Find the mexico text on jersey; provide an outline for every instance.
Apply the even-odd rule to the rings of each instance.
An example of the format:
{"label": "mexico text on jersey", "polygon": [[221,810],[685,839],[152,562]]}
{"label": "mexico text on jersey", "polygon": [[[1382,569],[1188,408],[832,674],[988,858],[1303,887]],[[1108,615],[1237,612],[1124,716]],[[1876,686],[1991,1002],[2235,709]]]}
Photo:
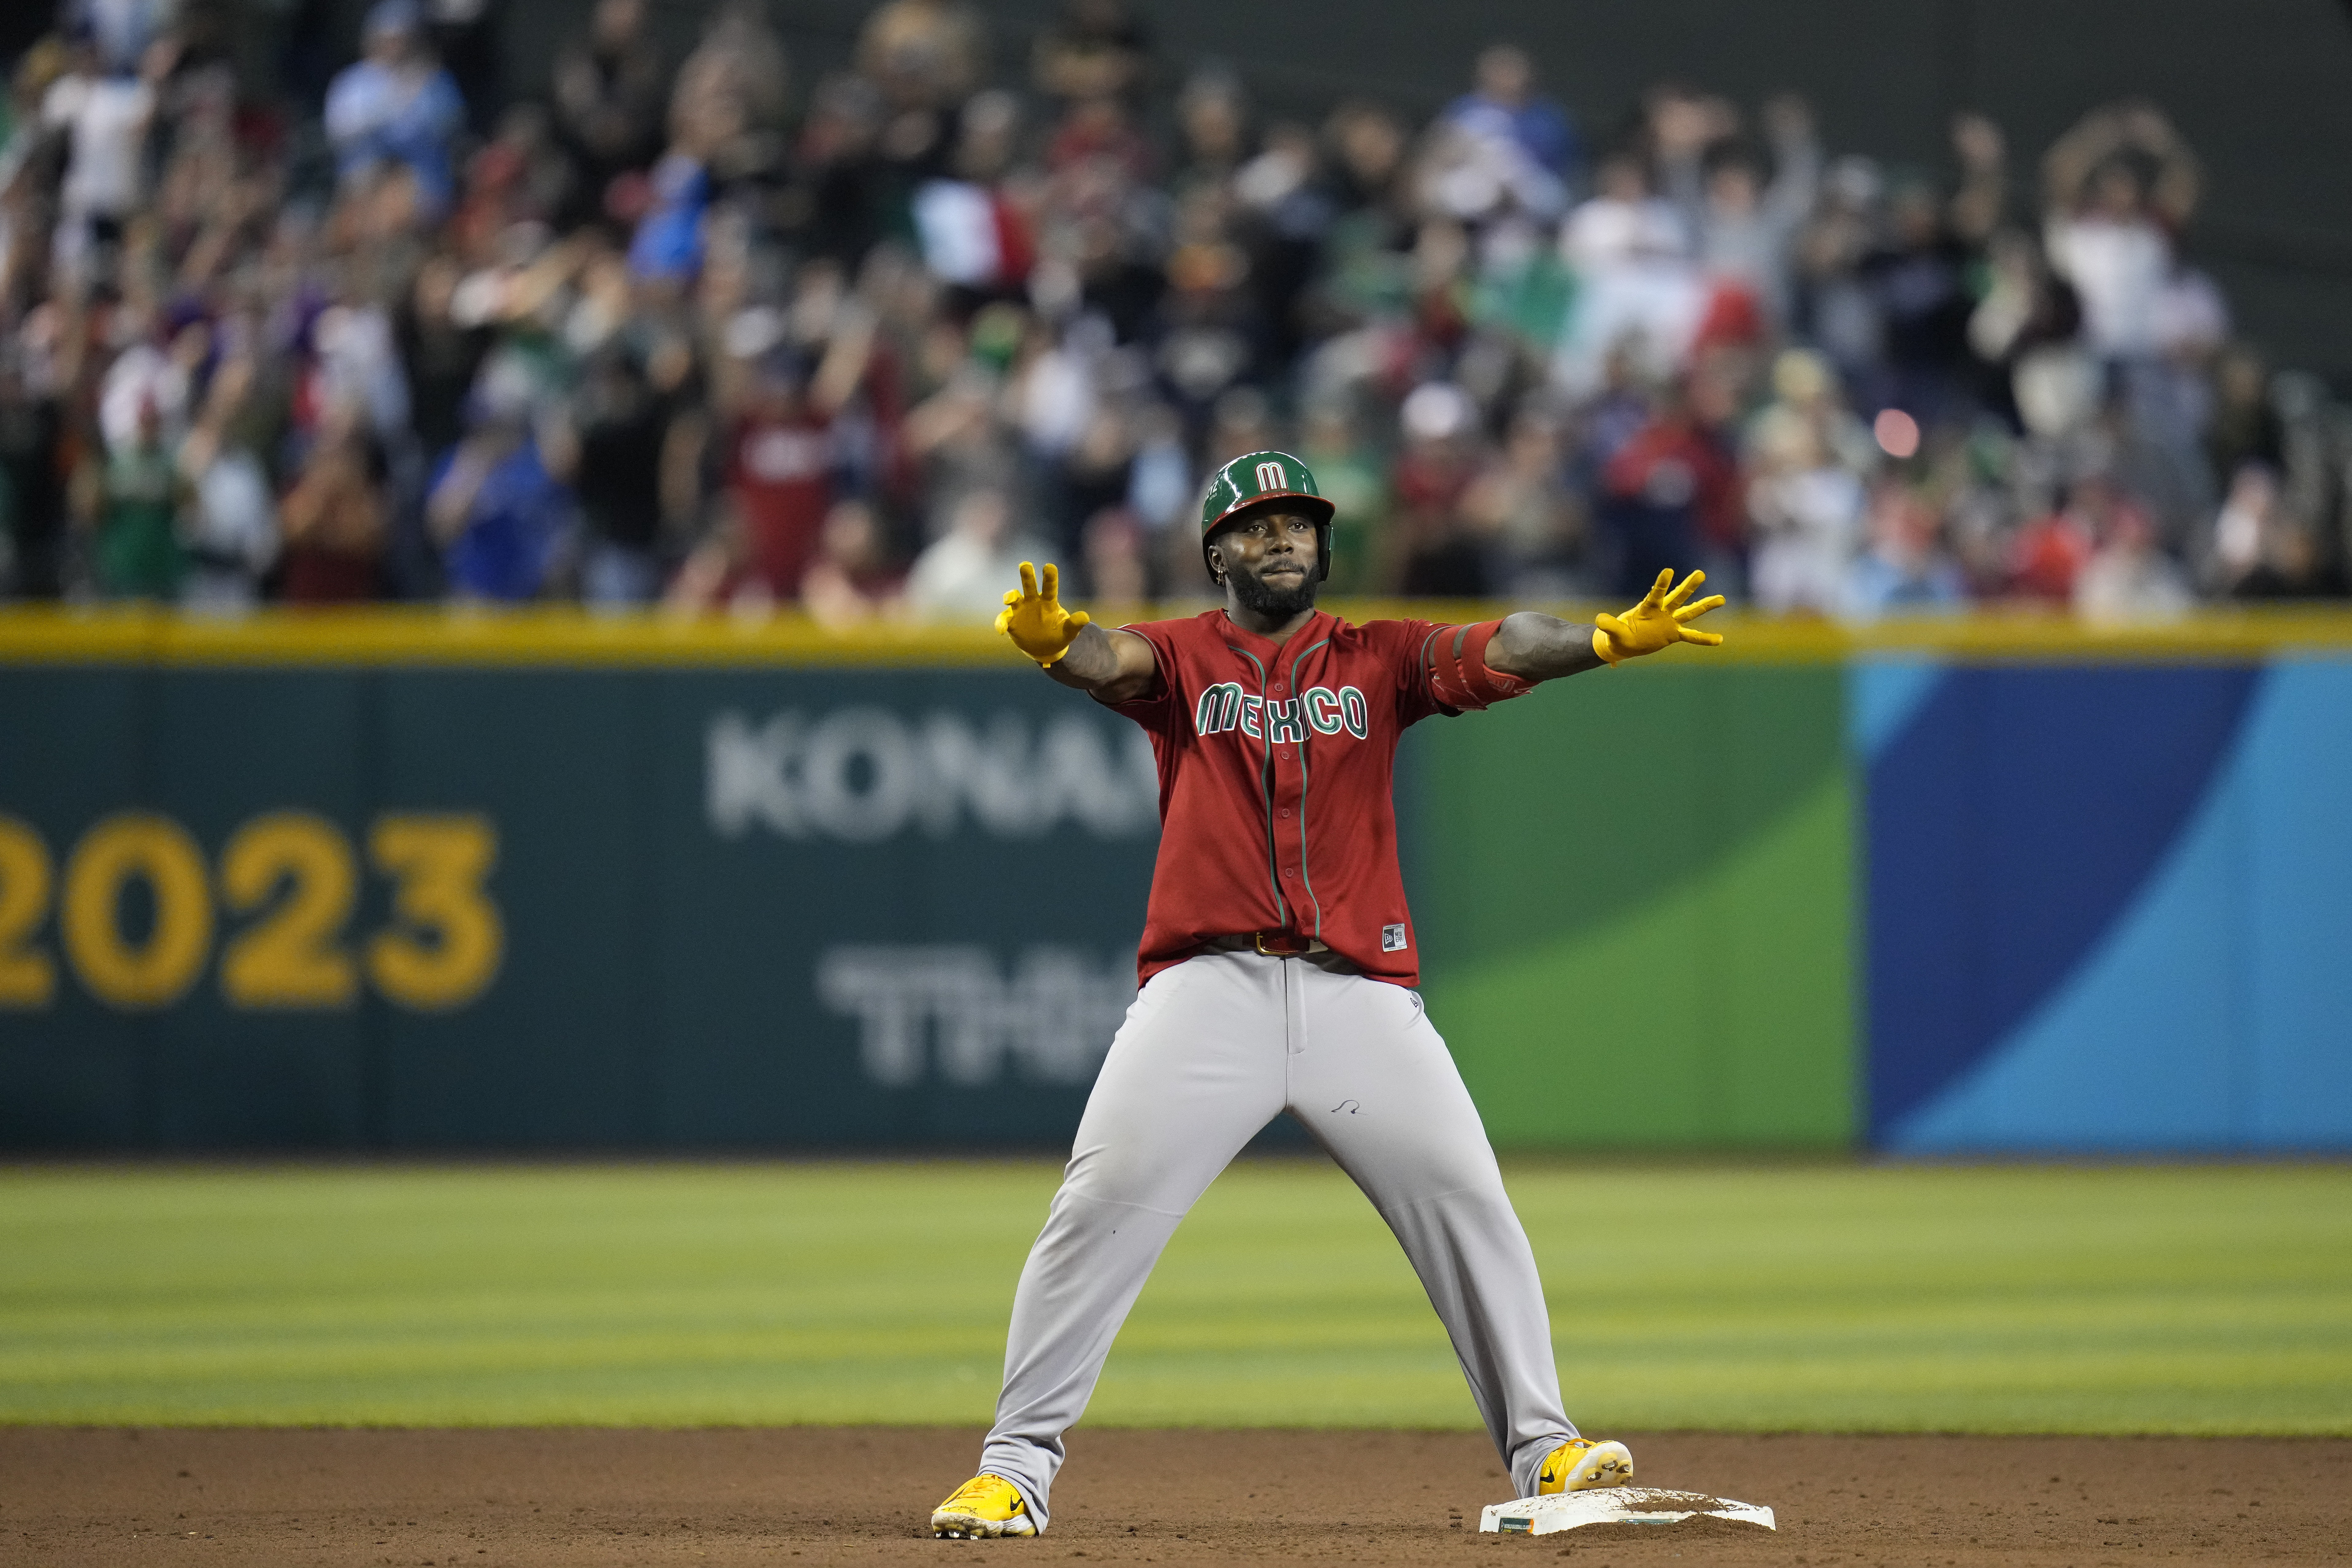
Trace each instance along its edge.
{"label": "mexico text on jersey", "polygon": [[[1407,725],[1464,705],[1442,695],[1453,688],[1433,671],[1463,647],[1462,628],[1401,620],[1354,626],[1320,611],[1279,647],[1214,610],[1194,618],[1129,626],[1155,652],[1160,685],[1150,696],[1118,706],[1150,732],[1158,763],[1163,830],[1138,965],[1142,979],[1192,954],[1208,939],[1277,930],[1317,939],[1373,977],[1410,985],[1418,982],[1418,960],[1397,861],[1391,782],[1397,742]],[[1525,688],[1483,670],[1482,694],[1509,696]]]}
{"label": "mexico text on jersey", "polygon": [[1204,689],[1194,710],[1193,731],[1202,737],[1237,729],[1247,738],[1304,742],[1306,725],[1323,735],[1349,734],[1360,741],[1369,738],[1369,707],[1363,693],[1352,685],[1335,691],[1326,686],[1310,687],[1294,698],[1276,701],[1246,691],[1240,682],[1221,682]]}

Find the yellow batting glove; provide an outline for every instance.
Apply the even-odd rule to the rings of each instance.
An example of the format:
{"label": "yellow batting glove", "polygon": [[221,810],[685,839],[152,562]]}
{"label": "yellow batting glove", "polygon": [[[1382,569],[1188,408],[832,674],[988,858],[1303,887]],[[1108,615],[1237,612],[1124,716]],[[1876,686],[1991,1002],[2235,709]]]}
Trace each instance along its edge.
{"label": "yellow batting glove", "polygon": [[1021,588],[1006,592],[994,626],[1043,668],[1049,668],[1062,658],[1081,630],[1091,622],[1086,611],[1066,612],[1058,603],[1058,572],[1051,562],[1044,567],[1042,587],[1034,563],[1024,562],[1020,566]]}
{"label": "yellow batting glove", "polygon": [[1724,639],[1720,634],[1693,629],[1686,623],[1727,603],[1720,594],[1692,604],[1684,603],[1705,580],[1704,572],[1693,571],[1679,586],[1673,585],[1673,571],[1663,570],[1643,601],[1620,616],[1605,614],[1598,616],[1591,643],[1596,655],[1612,666],[1624,659],[1654,653],[1678,641],[1707,646],[1720,645]]}

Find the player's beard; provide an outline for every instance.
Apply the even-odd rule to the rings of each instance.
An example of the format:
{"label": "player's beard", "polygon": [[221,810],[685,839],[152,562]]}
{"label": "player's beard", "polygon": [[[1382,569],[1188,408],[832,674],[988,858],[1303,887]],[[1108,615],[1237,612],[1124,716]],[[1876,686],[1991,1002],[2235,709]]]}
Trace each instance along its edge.
{"label": "player's beard", "polygon": [[1318,585],[1316,572],[1308,570],[1295,588],[1276,588],[1259,578],[1237,572],[1227,573],[1237,604],[1252,614],[1277,620],[1286,620],[1313,608]]}

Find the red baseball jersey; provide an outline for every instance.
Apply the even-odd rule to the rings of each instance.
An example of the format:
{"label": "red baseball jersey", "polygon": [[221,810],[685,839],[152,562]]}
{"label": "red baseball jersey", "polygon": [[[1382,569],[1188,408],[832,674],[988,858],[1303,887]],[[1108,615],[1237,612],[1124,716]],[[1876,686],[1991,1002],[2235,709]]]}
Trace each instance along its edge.
{"label": "red baseball jersey", "polygon": [[1162,830],[1138,964],[1139,981],[1193,954],[1207,939],[1276,931],[1318,939],[1371,976],[1407,986],[1418,984],[1418,953],[1398,862],[1392,793],[1394,755],[1403,730],[1423,717],[1474,708],[1528,688],[1484,668],[1483,648],[1494,624],[1469,628],[1416,621],[1377,621],[1356,626],[1320,610],[1282,646],[1244,629],[1219,609],[1193,618],[1128,626],[1152,647],[1160,680],[1151,695],[1115,706],[1150,732],[1158,763]]}

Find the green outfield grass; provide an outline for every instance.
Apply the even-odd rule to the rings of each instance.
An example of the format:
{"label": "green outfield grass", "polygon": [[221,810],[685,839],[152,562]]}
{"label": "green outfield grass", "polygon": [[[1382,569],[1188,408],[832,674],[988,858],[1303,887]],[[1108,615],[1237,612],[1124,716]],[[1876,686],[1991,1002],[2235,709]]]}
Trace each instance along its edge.
{"label": "green outfield grass", "polygon": [[[0,1172],[0,1422],[505,1425],[986,1421],[1012,1287],[1057,1175],[1044,1163],[446,1168],[31,1169]],[[1518,1163],[1508,1175],[1547,1276],[1570,1411],[1587,1427],[2352,1434],[2352,1171],[2342,1167],[1993,1168],[1605,1168]],[[1383,1227],[1347,1182],[1319,1161],[1244,1163],[1214,1187],[1177,1238],[1115,1350],[1088,1419],[1101,1424],[1475,1425],[1443,1334]]]}

